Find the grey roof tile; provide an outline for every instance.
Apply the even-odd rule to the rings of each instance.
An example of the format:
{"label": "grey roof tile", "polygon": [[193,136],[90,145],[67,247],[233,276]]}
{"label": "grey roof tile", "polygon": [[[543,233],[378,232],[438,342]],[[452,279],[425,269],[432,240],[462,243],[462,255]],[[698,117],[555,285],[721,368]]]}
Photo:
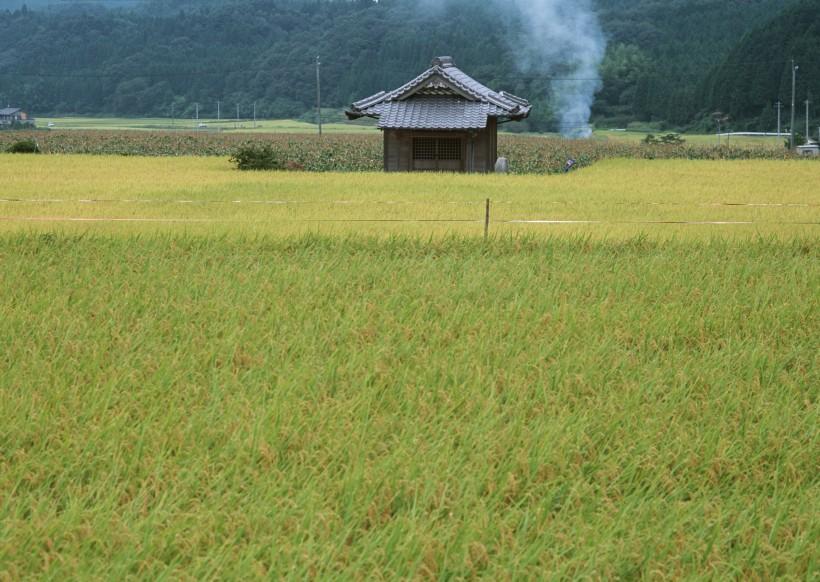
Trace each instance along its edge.
{"label": "grey roof tile", "polygon": [[488,117],[503,115],[503,111],[493,104],[468,101],[462,98],[450,96],[421,96],[410,100],[385,103],[380,109],[378,127],[385,129],[395,129],[399,128],[416,129],[486,129]]}

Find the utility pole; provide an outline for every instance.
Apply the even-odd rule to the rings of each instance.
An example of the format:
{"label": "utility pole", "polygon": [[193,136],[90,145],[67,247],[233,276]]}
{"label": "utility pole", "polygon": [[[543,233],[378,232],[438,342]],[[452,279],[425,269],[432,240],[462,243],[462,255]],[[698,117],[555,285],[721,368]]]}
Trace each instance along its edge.
{"label": "utility pole", "polygon": [[810,101],[808,98],[805,102],[806,110],[806,134],[805,132],[806,140],[806,144],[809,144],[810,136],[809,116],[810,106]]}
{"label": "utility pole", "polygon": [[[730,117],[727,115],[719,111],[717,111],[712,114],[712,118],[713,118],[717,125],[717,129],[718,145],[721,146],[721,124],[729,121]],[[728,134],[727,139],[728,141]]]}
{"label": "utility pole", "polygon": [[221,102],[219,101],[217,101],[217,117],[218,123],[221,119]]}
{"label": "utility pole", "polygon": [[779,138],[781,135],[781,115],[783,103],[779,100],[776,104],[777,112],[777,134]]}
{"label": "utility pole", "polygon": [[175,110],[175,105],[172,101],[171,108],[171,113],[172,129],[175,125],[175,113],[174,108]]}
{"label": "utility pole", "polygon": [[198,122],[199,118],[199,104],[197,103],[195,103],[195,108],[196,114],[195,112],[195,117]]}
{"label": "utility pole", "polygon": [[239,127],[238,126],[239,120],[240,107],[238,103],[236,106],[236,115],[235,128]]}
{"label": "utility pole", "polygon": [[316,58],[316,77],[317,99],[317,114],[318,132],[321,137],[322,134],[322,128],[321,105],[321,83],[320,70],[321,64],[319,55]]}
{"label": "utility pole", "polygon": [[256,101],[254,101],[253,104],[253,127],[255,130],[257,126],[256,117]]}
{"label": "utility pole", "polygon": [[791,112],[790,137],[790,148],[794,150],[795,144],[795,132],[794,128],[795,124],[796,90],[796,76],[799,66],[795,65],[794,59],[791,60],[792,74],[792,89]]}

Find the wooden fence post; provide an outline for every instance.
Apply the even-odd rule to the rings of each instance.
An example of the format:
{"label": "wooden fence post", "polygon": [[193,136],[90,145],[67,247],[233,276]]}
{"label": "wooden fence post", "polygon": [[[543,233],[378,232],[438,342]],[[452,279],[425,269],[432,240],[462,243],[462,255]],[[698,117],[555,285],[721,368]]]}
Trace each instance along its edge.
{"label": "wooden fence post", "polygon": [[487,197],[486,202],[485,218],[484,231],[484,241],[488,240],[489,233],[490,215],[490,199]]}

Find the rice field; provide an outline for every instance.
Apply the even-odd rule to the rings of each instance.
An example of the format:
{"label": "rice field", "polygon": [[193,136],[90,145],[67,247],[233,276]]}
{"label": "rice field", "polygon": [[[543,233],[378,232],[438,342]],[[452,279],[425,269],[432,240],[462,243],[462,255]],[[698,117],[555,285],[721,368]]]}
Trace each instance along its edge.
{"label": "rice field", "polygon": [[[607,160],[575,174],[549,176],[478,176],[236,172],[224,158],[150,158],[107,156],[0,156],[0,544],[0,580],[61,579],[755,579],[816,580],[820,506],[818,406],[820,379],[820,196],[815,192],[816,164],[788,161],[722,162]],[[484,199],[493,199],[489,241],[482,240]]]}
{"label": "rice field", "polygon": [[68,232],[119,233],[181,232],[199,234],[289,236],[307,233],[432,236],[483,234],[486,198],[491,200],[491,234],[578,235],[602,239],[647,236],[655,238],[729,236],[816,236],[820,227],[820,195],[807,185],[816,181],[818,165],[807,161],[694,162],[686,160],[609,160],[575,173],[551,176],[508,176],[386,175],[379,173],[236,172],[225,158],[148,158],[105,156],[0,156],[0,164],[12,169],[0,190],[0,231],[63,230]]}
{"label": "rice field", "polygon": [[[686,143],[693,145],[755,147],[767,147],[783,151],[785,142],[789,136],[785,133],[780,136],[774,135],[728,135],[724,133],[719,138],[716,134],[680,134]],[[621,141],[634,143],[643,141],[650,133],[645,131],[596,130],[594,134],[594,138],[610,141]],[[656,136],[661,136],[673,132],[660,130],[651,133]]]}

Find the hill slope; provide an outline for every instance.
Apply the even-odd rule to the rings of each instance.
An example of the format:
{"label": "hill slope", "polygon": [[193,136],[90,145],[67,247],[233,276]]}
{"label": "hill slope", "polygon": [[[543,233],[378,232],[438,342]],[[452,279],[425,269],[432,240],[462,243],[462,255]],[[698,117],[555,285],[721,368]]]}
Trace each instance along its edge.
{"label": "hill slope", "polygon": [[[703,102],[708,103],[712,110],[720,110],[749,127],[776,127],[776,103],[779,99],[784,105],[784,128],[788,125],[785,116],[790,115],[791,85],[791,58],[799,65],[796,89],[796,128],[805,133],[805,98],[820,97],[820,61],[816,58],[820,53],[820,0],[804,0],[774,19],[747,35],[706,80],[702,90]],[[812,122],[812,133],[816,131],[817,122]]]}
{"label": "hill slope", "polygon": [[[510,40],[514,33],[501,24],[492,7],[465,0],[451,0],[444,12],[431,16],[412,0],[305,2],[297,0],[249,0],[206,3],[184,10],[156,0],[144,8],[128,12],[75,9],[67,11],[16,11],[0,19],[0,99],[23,105],[37,113],[101,113],[131,115],[191,115],[198,101],[204,114],[214,115],[218,99],[230,110],[256,102],[260,116],[292,118],[310,109],[315,98],[313,56],[322,54],[325,104],[339,108],[360,96],[401,83],[427,65],[433,54],[453,54],[464,68],[487,83],[530,97],[538,106],[529,128],[551,129],[548,81],[519,72]],[[618,124],[640,119],[686,124],[703,109],[698,92],[712,66],[719,64],[742,35],[782,11],[782,0],[673,0],[600,0],[596,3],[611,45],[601,73],[605,82],[594,111],[596,118]]]}

